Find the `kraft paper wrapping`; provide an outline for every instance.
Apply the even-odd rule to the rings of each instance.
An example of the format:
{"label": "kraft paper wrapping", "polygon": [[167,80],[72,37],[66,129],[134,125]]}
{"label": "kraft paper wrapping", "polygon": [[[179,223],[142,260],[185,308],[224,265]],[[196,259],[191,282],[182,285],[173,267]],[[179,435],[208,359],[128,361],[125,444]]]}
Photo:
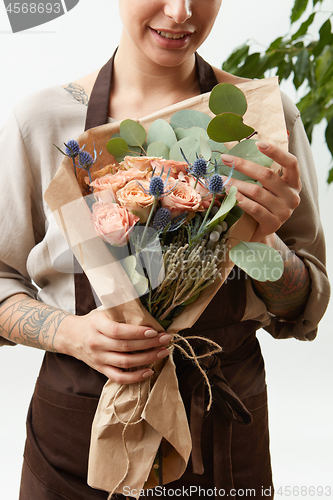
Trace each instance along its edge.
{"label": "kraft paper wrapping", "polygon": [[[185,411],[179,392],[175,369],[171,353],[167,360],[163,360],[154,365],[155,374],[152,379],[129,385],[120,385],[110,380],[104,386],[92,427],[88,474],[88,484],[92,487],[115,493],[122,493],[125,486],[138,491],[143,488],[151,488],[158,484],[152,466],[160,445],[163,453],[163,484],[174,481],[184,473],[191,451],[191,439]],[[164,330],[142,305],[130,280],[120,264],[107,249],[102,239],[97,237],[91,221],[91,213],[83,198],[74,173],[71,159],[66,156],[44,196],[54,215],[59,226],[74,254],[87,276],[109,317],[115,321],[153,327],[159,332]],[[277,77],[251,81],[238,85],[245,95],[249,105],[243,121],[258,131],[257,139],[269,142],[286,150],[288,141]],[[228,257],[220,264],[221,279],[217,280],[203,291],[195,302],[187,307],[172,323],[167,329],[168,333],[174,334],[194,324],[225,280],[234,265]],[[119,122],[100,126],[85,132],[77,139],[81,146],[86,143],[85,150],[93,154],[94,144],[97,151],[103,150],[97,162],[100,167],[114,162],[114,158],[106,150],[106,144],[113,134],[119,131]],[[213,116],[208,107],[209,92],[171,106],[137,121],[148,130],[151,123],[158,118],[169,120],[172,114],[181,109],[195,109]],[[257,223],[245,213],[229,232],[229,249],[240,240],[249,241],[255,230]],[[272,167],[276,172],[280,167],[273,163]]]}

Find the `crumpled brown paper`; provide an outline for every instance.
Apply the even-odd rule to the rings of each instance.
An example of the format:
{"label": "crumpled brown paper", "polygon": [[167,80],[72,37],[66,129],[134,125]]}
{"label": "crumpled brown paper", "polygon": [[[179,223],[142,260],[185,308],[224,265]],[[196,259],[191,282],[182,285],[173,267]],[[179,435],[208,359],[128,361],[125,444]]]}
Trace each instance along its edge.
{"label": "crumpled brown paper", "polygon": [[[136,384],[123,386],[109,380],[103,389],[92,427],[88,474],[88,485],[114,493],[122,493],[125,486],[137,491],[137,498],[141,488],[151,488],[158,484],[152,466],[161,442],[163,457],[163,484],[179,479],[185,470],[191,451],[191,439],[184,407],[180,396],[171,353],[168,359],[160,362],[154,366],[156,373],[151,379]],[[87,276],[109,317],[115,321],[148,326],[162,332],[161,327],[142,305],[132,284],[122,267],[113,257],[101,239],[97,237],[91,221],[91,213],[82,196],[74,174],[72,162],[65,156],[61,165],[45,194],[45,198],[72,250]],[[249,105],[243,121],[258,131],[257,138],[274,144],[287,150],[287,135],[277,77],[267,79],[251,81],[237,85],[245,94]],[[220,266],[221,277],[203,291],[197,300],[177,316],[167,331],[174,334],[193,325],[225,280],[234,265],[227,256]],[[86,144],[85,150],[92,153],[95,145],[97,151],[103,150],[98,160],[98,165],[102,166],[113,162],[113,158],[107,151],[105,145],[112,135],[119,130],[119,122],[104,125],[84,132],[78,139],[80,146]],[[181,109],[196,109],[212,115],[208,107],[209,92],[171,106],[137,121],[147,129],[156,118],[170,119],[171,115]],[[245,213],[229,232],[229,248],[237,244],[237,240],[249,241],[256,228],[256,222]],[[273,164],[271,168],[278,170],[278,166]]]}

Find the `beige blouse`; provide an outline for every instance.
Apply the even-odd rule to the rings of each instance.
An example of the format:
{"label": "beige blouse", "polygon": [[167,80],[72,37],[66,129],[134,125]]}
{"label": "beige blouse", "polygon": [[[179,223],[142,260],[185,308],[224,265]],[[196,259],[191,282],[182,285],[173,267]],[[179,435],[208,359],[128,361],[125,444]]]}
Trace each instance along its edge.
{"label": "beige blouse", "polygon": [[[0,132],[1,170],[2,191],[0,199],[1,207],[0,258],[0,302],[15,293],[24,293],[45,303],[75,314],[75,306],[73,256],[59,230],[48,207],[43,198],[44,193],[62,160],[62,155],[53,145],[62,147],[64,142],[78,137],[84,128],[87,108],[63,88],[57,85],[36,93],[18,104]],[[268,313],[264,303],[256,296],[252,288],[251,280],[247,280],[247,304],[243,320],[255,319],[276,338],[294,337],[301,340],[311,340],[315,338],[318,324],[326,309],[329,298],[329,284],[325,268],[325,242],[319,217],[316,173],[310,148],[303,127],[298,110],[287,97],[283,95],[283,102],[287,127],[290,134],[289,150],[298,158],[302,179],[301,203],[292,216],[279,230],[278,235],[308,266],[311,278],[311,293],[305,310],[295,323],[282,321]],[[0,336],[0,345],[13,344]]]}

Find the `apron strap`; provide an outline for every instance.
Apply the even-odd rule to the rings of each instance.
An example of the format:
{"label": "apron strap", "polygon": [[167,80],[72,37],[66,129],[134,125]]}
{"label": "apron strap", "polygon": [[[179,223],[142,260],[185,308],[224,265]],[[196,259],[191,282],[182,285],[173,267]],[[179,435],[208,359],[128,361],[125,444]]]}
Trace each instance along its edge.
{"label": "apron strap", "polygon": [[114,59],[117,49],[116,49],[109,61],[103,66],[99,72],[93,87],[89,100],[85,125],[85,130],[86,130],[108,123],[108,116],[109,102],[112,80]]}

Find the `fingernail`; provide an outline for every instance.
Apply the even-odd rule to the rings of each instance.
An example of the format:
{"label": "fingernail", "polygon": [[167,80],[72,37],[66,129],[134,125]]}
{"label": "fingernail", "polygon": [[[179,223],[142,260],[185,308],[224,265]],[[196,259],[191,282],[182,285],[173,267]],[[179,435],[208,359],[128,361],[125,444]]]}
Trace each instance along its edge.
{"label": "fingernail", "polygon": [[164,334],[160,337],[159,342],[162,344],[167,344],[172,341],[172,336],[169,334]]}
{"label": "fingernail", "polygon": [[159,359],[162,359],[168,355],[169,353],[168,349],[164,349],[160,350],[157,354],[157,358]]}
{"label": "fingernail", "polygon": [[152,338],[157,336],[159,334],[156,331],[152,330],[147,330],[144,332],[144,336],[148,338]]}
{"label": "fingernail", "polygon": [[224,163],[233,163],[235,159],[235,157],[231,155],[225,154],[221,154],[221,158]]}
{"label": "fingernail", "polygon": [[150,369],[146,371],[142,374],[142,378],[147,378],[153,375],[154,374],[153,370]]}
{"label": "fingernail", "polygon": [[255,143],[257,147],[261,149],[266,150],[269,148],[269,144],[266,143],[262,141],[258,141]]}

